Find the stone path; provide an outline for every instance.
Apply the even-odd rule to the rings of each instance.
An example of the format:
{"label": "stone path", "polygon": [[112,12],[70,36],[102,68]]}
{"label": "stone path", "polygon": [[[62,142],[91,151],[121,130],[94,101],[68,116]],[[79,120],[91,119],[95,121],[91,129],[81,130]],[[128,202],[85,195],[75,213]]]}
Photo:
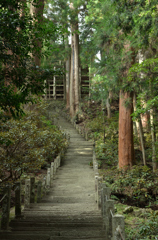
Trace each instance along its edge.
{"label": "stone path", "polygon": [[0,239],[5,240],[76,240],[80,239],[85,240],[89,239],[94,240],[98,240],[105,239],[105,235],[102,226],[102,220],[100,210],[97,209],[97,205],[95,201],[95,197],[94,174],[92,169],[89,165],[89,163],[92,159],[92,143],[85,141],[83,137],[78,134],[71,124],[61,117],[59,117],[58,122],[66,132],[70,132],[70,144],[66,154],[63,165],[59,168],[54,180],[50,193],[43,199],[41,203],[31,204],[31,208],[23,212],[25,218],[21,220],[12,220],[10,224],[13,231],[11,233],[1,234]]}

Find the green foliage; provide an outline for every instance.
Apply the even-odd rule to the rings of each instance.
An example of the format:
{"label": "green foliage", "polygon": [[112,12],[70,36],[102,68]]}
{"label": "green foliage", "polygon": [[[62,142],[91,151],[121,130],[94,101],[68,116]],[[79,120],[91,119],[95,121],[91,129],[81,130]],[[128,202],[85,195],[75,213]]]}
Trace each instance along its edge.
{"label": "green foliage", "polygon": [[61,150],[66,148],[67,142],[62,133],[56,126],[52,125],[50,121],[44,117],[40,115],[40,110],[36,110],[42,106],[38,106],[37,108],[35,107],[34,111],[26,114],[23,118],[19,119],[11,119],[7,121],[3,122],[1,120],[0,143],[0,178],[2,182],[11,181],[15,181],[21,176],[23,172],[31,172],[41,168],[42,165],[46,162],[50,162],[59,154]]}
{"label": "green foliage", "polygon": [[100,134],[100,135],[96,142],[96,150],[97,158],[105,159],[106,160],[105,162],[109,165],[116,165],[118,161],[118,126],[117,122],[114,121],[114,117],[113,120],[109,120],[109,124],[108,122],[105,126],[105,145],[103,142],[103,134]]}
{"label": "green foliage", "polygon": [[147,219],[142,222],[144,223],[139,223],[139,227],[135,227],[137,228],[131,230],[126,233],[128,238],[128,240],[132,240],[147,239],[145,240],[153,239],[157,239],[158,235],[157,228],[158,230],[158,213],[153,211],[149,214]]}
{"label": "green foliage", "polygon": [[[149,205],[155,201],[156,199],[157,190],[158,186],[158,182],[157,175],[153,173],[151,169],[146,166],[135,166],[130,170],[125,171],[123,170],[118,170],[118,172],[115,176],[115,178],[113,175],[112,179],[114,182],[111,186],[113,193],[120,194],[130,197],[131,201],[134,205],[142,207],[143,206]],[[108,182],[111,181],[111,178],[106,178],[106,175],[104,180]]]}
{"label": "green foliage", "polygon": [[[103,119],[103,113],[99,113],[97,117],[92,119],[87,122],[86,127],[87,128],[92,132],[91,135],[91,137],[95,140],[96,144],[96,154],[98,159],[106,160],[106,163],[109,165],[116,165],[116,164],[118,160],[118,126],[117,117],[114,117],[110,119]],[[104,142],[104,127],[105,129],[105,145]]]}
{"label": "green foliage", "polygon": [[[88,128],[93,132],[100,132],[101,131],[102,133],[103,129],[103,124],[104,126],[103,119],[103,115],[100,114],[98,117],[94,118],[86,124],[87,129]],[[98,133],[93,133],[96,134]]]}
{"label": "green foliage", "polygon": [[[31,16],[30,13],[29,7],[30,2],[38,6],[36,1],[32,1],[28,0],[24,1],[16,1],[4,0],[6,1],[1,1],[0,6],[0,52],[0,107],[6,112],[11,113],[14,117],[19,115],[23,113],[22,105],[33,101],[32,94],[42,94],[44,89],[43,81],[48,77],[48,73],[45,69],[41,69],[39,66],[35,66],[33,57],[36,55],[40,58],[42,57],[41,52],[42,44],[43,40],[47,46],[50,39],[56,30],[55,26],[47,20],[41,21],[42,16]],[[53,73],[49,72],[49,76]]]}

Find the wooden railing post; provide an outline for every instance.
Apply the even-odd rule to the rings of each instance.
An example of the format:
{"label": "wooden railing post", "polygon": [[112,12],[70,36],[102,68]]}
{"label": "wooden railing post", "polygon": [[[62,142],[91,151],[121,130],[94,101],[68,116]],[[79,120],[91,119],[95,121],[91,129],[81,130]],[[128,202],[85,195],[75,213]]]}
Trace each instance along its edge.
{"label": "wooden railing post", "polygon": [[41,183],[41,196],[43,194],[44,197],[47,193],[46,181],[46,177],[44,177],[42,182]]}
{"label": "wooden railing post", "polygon": [[125,230],[124,217],[121,215],[117,214],[113,216],[112,219],[112,226],[113,240],[125,240]]}
{"label": "wooden railing post", "polygon": [[53,186],[53,182],[54,168],[54,162],[51,162],[51,168],[50,172],[51,178],[50,186],[52,187]]}
{"label": "wooden railing post", "polygon": [[40,203],[41,202],[42,194],[42,182],[40,181],[38,181],[37,186],[37,203]]}
{"label": "wooden railing post", "polygon": [[3,194],[4,192],[4,197],[2,201],[2,210],[1,225],[1,230],[8,230],[9,226],[10,209],[10,205],[11,193],[11,188],[10,186],[6,186],[4,189]]}
{"label": "wooden railing post", "polygon": [[48,193],[50,189],[51,180],[51,177],[50,168],[47,169],[47,175],[46,182]]}
{"label": "wooden railing post", "polygon": [[102,187],[101,189],[102,185],[102,177],[98,177],[97,186],[97,197],[98,209],[102,208],[101,207],[101,191]]}
{"label": "wooden railing post", "polygon": [[103,217],[105,232],[106,236],[105,239],[110,240],[111,240],[112,236],[112,216],[114,213],[114,201],[112,200],[107,200],[105,206],[105,215]]}
{"label": "wooden railing post", "polygon": [[30,179],[30,203],[34,203],[35,201],[35,179],[36,178],[32,177]]}
{"label": "wooden railing post", "polygon": [[15,218],[21,218],[22,217],[21,212],[21,182],[17,182],[15,185]]}
{"label": "wooden railing post", "polygon": [[53,175],[53,179],[55,179],[56,169],[57,168],[56,163],[56,159],[54,159],[54,165],[53,172],[54,170]]}
{"label": "wooden railing post", "polygon": [[25,209],[30,208],[30,179],[26,179],[25,182],[25,190],[24,203],[24,207]]}
{"label": "wooden railing post", "polygon": [[105,216],[105,207],[106,201],[110,199],[111,192],[111,188],[105,186],[107,185],[104,183],[102,183],[101,198],[101,210],[102,216]]}

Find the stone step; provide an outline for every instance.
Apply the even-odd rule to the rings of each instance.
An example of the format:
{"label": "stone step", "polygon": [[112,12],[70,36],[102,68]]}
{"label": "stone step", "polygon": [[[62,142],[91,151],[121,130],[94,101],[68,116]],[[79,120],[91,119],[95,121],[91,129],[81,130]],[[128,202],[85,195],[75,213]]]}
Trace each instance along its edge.
{"label": "stone step", "polygon": [[102,222],[101,220],[97,222],[85,222],[84,220],[84,223],[80,222],[68,222],[70,221],[65,222],[61,221],[55,222],[48,221],[50,222],[43,222],[25,221],[11,221],[10,226],[12,228],[14,228],[14,231],[21,231],[28,228],[34,229],[41,228],[39,229],[44,229],[46,228],[54,231],[56,229],[60,229],[61,231],[65,231],[65,229],[75,229],[87,231],[85,230],[92,228],[93,231],[101,231],[102,229]]}
{"label": "stone step", "polygon": [[35,233],[25,233],[27,234],[21,233],[10,233],[6,234],[4,233],[0,235],[1,237],[0,239],[3,240],[103,240],[103,239],[105,240],[105,238],[104,236],[102,237],[93,236],[92,238],[86,237],[82,238],[84,237],[70,236],[51,236],[47,234],[44,234],[44,235],[40,233],[41,234]]}
{"label": "stone step", "polygon": [[39,236],[39,233],[44,236],[44,235],[55,236],[72,237],[83,237],[81,238],[90,237],[88,238],[100,237],[104,236],[104,230],[98,229],[98,230],[94,228],[85,228],[87,229],[81,228],[68,228],[61,230],[63,229],[56,229],[44,227],[40,228],[32,227],[26,227],[23,229],[19,228],[12,229],[12,233],[17,234],[22,233],[20,234],[26,235],[29,233],[33,234],[34,233],[38,234]]}
{"label": "stone step", "polygon": [[52,236],[52,239],[51,239],[50,235],[46,234],[36,233],[19,233],[9,232],[11,233],[7,232],[9,233],[0,233],[0,240],[38,240],[36,239],[41,240],[57,240],[58,239],[54,239]]}
{"label": "stone step", "polygon": [[12,223],[16,224],[17,222],[28,223],[26,222],[32,223],[30,222],[37,224],[35,223],[39,223],[46,224],[44,223],[66,224],[81,224],[83,225],[88,223],[89,224],[100,224],[102,222],[102,218],[99,214],[97,215],[96,213],[94,214],[89,215],[75,216],[70,217],[66,216],[62,216],[62,218],[58,216],[48,217],[37,217],[33,216],[29,218],[30,217],[19,219],[14,219],[10,221],[11,225]]}

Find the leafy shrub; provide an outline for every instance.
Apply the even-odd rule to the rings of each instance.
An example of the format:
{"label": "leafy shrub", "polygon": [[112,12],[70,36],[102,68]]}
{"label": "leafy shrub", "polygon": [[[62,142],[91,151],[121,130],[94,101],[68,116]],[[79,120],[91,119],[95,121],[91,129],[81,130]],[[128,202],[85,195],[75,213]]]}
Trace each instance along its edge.
{"label": "leafy shrub", "polygon": [[158,212],[156,212],[152,211],[149,215],[147,220],[146,218],[145,221],[143,223],[139,224],[139,227],[137,227],[129,232],[129,231],[125,234],[127,234],[127,239],[130,240],[149,239],[158,239]]}
{"label": "leafy shrub", "polygon": [[[134,205],[142,207],[150,204],[154,202],[156,198],[157,193],[158,183],[157,175],[153,173],[152,173],[151,169],[146,166],[135,166],[130,170],[125,171],[123,170],[118,170],[118,172],[116,176],[115,175],[115,180],[113,184],[111,185],[113,193],[118,194],[122,194],[126,196],[130,197],[131,201],[130,203]],[[104,180],[109,182],[109,179],[106,179],[106,176]]]}
{"label": "leafy shrub", "polygon": [[52,161],[61,150],[66,148],[67,142],[62,132],[55,126],[51,124],[51,121],[40,115],[40,111],[36,109],[37,110],[26,114],[24,118],[18,119],[11,119],[5,122],[1,121],[0,142],[0,178],[3,183],[9,180],[14,181],[20,177],[23,172],[28,172],[36,170],[41,168],[45,161],[49,162]]}

